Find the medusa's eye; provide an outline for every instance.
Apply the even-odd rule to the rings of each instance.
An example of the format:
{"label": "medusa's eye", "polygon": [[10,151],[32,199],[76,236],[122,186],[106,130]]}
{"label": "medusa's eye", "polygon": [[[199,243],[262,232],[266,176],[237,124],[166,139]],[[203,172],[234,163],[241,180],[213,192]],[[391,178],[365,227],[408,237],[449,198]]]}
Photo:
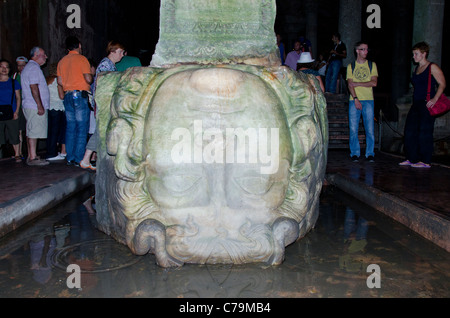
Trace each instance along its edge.
{"label": "medusa's eye", "polygon": [[197,175],[177,174],[179,175],[168,175],[163,178],[163,183],[166,188],[171,192],[175,194],[183,194],[194,188],[196,185],[203,177]]}
{"label": "medusa's eye", "polygon": [[234,178],[239,187],[249,194],[256,195],[260,196],[265,194],[269,191],[273,184],[273,182],[270,177],[263,175],[256,176],[247,176]]}

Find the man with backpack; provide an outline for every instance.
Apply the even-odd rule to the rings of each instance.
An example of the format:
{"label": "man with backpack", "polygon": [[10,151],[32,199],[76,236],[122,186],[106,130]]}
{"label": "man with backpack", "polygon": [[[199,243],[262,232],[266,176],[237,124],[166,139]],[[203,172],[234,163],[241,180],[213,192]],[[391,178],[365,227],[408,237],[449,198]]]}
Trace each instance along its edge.
{"label": "man with backpack", "polygon": [[367,43],[361,41],[355,44],[356,57],[356,61],[347,66],[347,79],[350,96],[349,109],[349,118],[350,138],[349,143],[351,160],[355,162],[359,162],[360,152],[360,145],[358,137],[359,125],[360,119],[362,114],[366,137],[366,145],[365,156],[370,162],[374,162],[374,148],[375,144],[374,121],[374,99],[373,88],[377,86],[378,78],[378,71],[375,62],[369,61],[367,57],[369,50]]}

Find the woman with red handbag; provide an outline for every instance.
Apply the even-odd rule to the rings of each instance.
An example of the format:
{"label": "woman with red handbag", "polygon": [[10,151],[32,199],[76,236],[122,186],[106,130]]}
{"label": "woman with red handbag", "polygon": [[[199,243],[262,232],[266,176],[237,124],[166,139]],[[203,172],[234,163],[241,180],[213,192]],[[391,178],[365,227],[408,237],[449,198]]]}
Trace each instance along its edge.
{"label": "woman with red handbag", "polygon": [[405,148],[406,160],[398,164],[401,166],[410,166],[414,168],[430,168],[433,151],[434,147],[433,140],[435,117],[430,114],[429,109],[434,106],[443,93],[446,87],[446,81],[442,70],[435,64],[427,60],[429,54],[430,48],[428,44],[424,42],[419,42],[412,48],[414,60],[418,65],[412,75],[412,83],[414,88],[413,103],[411,108],[407,116],[405,126],[405,137],[404,144]]}

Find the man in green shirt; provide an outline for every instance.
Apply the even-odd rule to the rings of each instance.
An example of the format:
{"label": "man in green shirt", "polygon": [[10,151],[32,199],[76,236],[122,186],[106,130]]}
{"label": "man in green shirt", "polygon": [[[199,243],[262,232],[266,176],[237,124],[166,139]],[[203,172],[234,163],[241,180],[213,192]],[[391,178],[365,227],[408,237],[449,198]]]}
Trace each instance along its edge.
{"label": "man in green shirt", "polygon": [[117,71],[121,72],[131,67],[138,67],[142,66],[141,62],[140,62],[139,58],[130,56],[128,56],[126,50],[121,61],[115,64],[117,69]]}

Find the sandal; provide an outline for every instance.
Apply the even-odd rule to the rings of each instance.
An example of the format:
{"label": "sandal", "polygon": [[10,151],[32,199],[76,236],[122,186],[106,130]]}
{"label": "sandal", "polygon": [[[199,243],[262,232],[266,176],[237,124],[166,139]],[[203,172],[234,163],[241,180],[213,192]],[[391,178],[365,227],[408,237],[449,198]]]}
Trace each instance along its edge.
{"label": "sandal", "polygon": [[401,166],[411,166],[412,164],[409,160],[405,160],[407,161],[404,161],[398,164]]}
{"label": "sandal", "polygon": [[431,166],[432,165],[421,162],[417,162],[419,163],[411,164],[411,167],[416,168],[431,168]]}
{"label": "sandal", "polygon": [[21,156],[15,156],[14,158],[16,163],[21,163],[22,161],[22,160]]}
{"label": "sandal", "polygon": [[80,161],[79,166],[84,169],[89,169],[93,171],[96,171],[96,167],[92,166],[90,163],[87,165],[82,162],[81,163]]}

